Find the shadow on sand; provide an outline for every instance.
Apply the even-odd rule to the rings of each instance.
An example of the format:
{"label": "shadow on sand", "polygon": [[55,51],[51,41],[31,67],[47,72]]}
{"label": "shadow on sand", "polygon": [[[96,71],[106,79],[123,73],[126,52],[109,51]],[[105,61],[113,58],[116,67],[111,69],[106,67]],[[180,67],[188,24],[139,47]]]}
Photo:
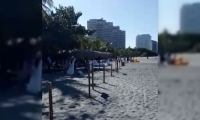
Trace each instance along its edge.
{"label": "shadow on sand", "polygon": [[[77,88],[84,87],[88,87],[88,84],[83,84],[78,81],[79,80],[74,80],[72,76],[67,76],[66,74],[56,73],[54,74],[43,75],[43,79],[42,90],[43,94],[48,93],[48,90],[47,83],[50,82],[52,83],[52,89],[57,89],[61,92],[61,96],[68,96],[75,101],[81,101],[83,97],[85,98],[91,99],[91,101],[95,101],[99,103],[104,105],[104,103],[98,100],[97,100],[92,94],[90,98],[88,96],[88,92],[81,91],[81,90]],[[65,120],[76,120],[82,118],[81,119],[81,120],[94,119],[93,116],[86,113],[79,113],[83,115],[78,116],[81,118],[79,118],[77,118],[77,116],[72,115],[69,113],[65,114],[69,117]],[[102,89],[107,90],[106,88],[95,85],[95,88],[99,88]],[[48,116],[49,113],[47,112],[43,112],[43,115]],[[63,102],[63,99],[61,99],[59,100],[54,102],[53,104],[56,102]],[[43,106],[43,108],[47,108],[49,106]],[[86,77],[85,79],[87,82],[87,75],[84,76]],[[57,114],[63,114],[65,113],[54,113]],[[93,91],[92,89],[91,87],[91,91]]]}
{"label": "shadow on sand", "polygon": [[41,95],[40,97],[27,94],[20,93],[13,90],[0,94],[0,120],[34,120],[41,119],[42,106],[41,101]]}
{"label": "shadow on sand", "polygon": [[118,86],[105,82],[106,83],[103,83],[111,86],[116,87]]}
{"label": "shadow on sand", "polygon": [[[47,81],[45,80],[47,80],[52,83],[52,89],[54,88],[58,89],[62,92],[62,96],[68,96],[74,99],[78,100],[82,97],[88,98],[88,93],[82,91],[74,87],[74,86],[87,87],[88,87],[88,84],[83,84],[77,81],[78,80],[73,80],[73,78],[69,76],[64,75],[60,76],[62,75],[55,75],[51,74],[47,76],[45,76],[43,81],[45,81],[42,86],[43,90],[42,89],[43,93],[43,94],[48,92]],[[95,85],[96,88],[106,89],[106,88]]]}

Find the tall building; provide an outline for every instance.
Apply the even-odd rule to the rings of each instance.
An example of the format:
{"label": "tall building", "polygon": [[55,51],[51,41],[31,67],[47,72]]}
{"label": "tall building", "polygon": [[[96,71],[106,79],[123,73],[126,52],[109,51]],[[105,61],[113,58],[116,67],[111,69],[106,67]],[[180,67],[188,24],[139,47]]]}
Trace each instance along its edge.
{"label": "tall building", "polygon": [[153,51],[157,53],[158,51],[158,42],[154,40],[152,40],[152,51]]}
{"label": "tall building", "polygon": [[199,33],[200,35],[200,3],[196,3],[192,4],[186,4],[182,6],[180,14],[180,33]]}
{"label": "tall building", "polygon": [[114,47],[121,48],[125,48],[125,31],[122,30],[121,31],[119,26],[113,26],[113,23],[112,22],[108,22],[102,18],[103,19],[91,19],[88,21],[87,22],[87,29],[95,30],[97,31],[93,34],[89,36],[92,39],[99,39],[103,41],[107,41],[108,42],[113,44],[110,44]]}
{"label": "tall building", "polygon": [[145,48],[151,50],[152,50],[152,45],[151,36],[148,34],[144,34],[140,35],[137,35],[136,38],[136,48]]}

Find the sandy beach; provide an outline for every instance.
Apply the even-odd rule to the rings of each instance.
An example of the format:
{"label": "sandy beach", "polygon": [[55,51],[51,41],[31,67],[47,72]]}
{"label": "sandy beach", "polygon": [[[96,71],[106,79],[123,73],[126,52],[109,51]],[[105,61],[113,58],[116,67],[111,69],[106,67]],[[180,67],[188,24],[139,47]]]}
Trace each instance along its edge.
{"label": "sandy beach", "polygon": [[[43,75],[43,106],[42,113],[43,111],[42,120],[49,120],[48,116],[49,114],[48,101],[47,82],[50,81],[52,82],[53,90],[53,99],[54,119],[59,120],[152,120],[156,119],[156,114],[158,110],[158,86],[157,75],[158,71],[157,62],[157,58],[149,58],[148,60],[145,58],[138,58],[142,61],[139,63],[128,63],[123,67],[119,71],[119,73],[113,72],[113,77],[111,77],[110,72],[106,72],[106,83],[103,83],[103,74],[101,71],[95,72],[94,76],[95,88],[93,91],[91,87],[91,93],[92,97],[88,99],[88,80],[86,75],[84,78],[71,78],[65,74],[61,73],[56,73],[49,75]],[[105,99],[100,96],[102,92],[109,95],[108,99]]]}
{"label": "sandy beach", "polygon": [[199,63],[200,58],[200,54],[180,54],[177,56],[181,56],[189,61],[189,65],[187,66],[174,67],[174,66],[163,67],[159,68],[158,78],[159,90],[159,106],[158,119],[161,120],[199,120],[200,118],[200,61]]}
{"label": "sandy beach", "polygon": [[37,120],[41,119],[41,111],[42,113],[41,107],[42,109],[41,100],[41,96],[37,96],[26,93],[19,93],[19,90],[17,89],[10,89],[12,90],[2,92],[1,90],[0,97],[0,120]]}

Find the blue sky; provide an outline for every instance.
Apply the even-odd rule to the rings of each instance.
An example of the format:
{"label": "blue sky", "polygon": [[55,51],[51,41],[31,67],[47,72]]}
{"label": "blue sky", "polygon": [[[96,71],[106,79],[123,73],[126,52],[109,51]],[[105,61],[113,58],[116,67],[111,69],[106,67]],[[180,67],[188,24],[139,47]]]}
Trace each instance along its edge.
{"label": "blue sky", "polygon": [[158,31],[161,32],[165,29],[166,29],[171,33],[175,33],[179,30],[180,16],[180,10],[183,4],[188,3],[200,2],[200,0],[159,0],[158,5],[158,17],[159,21],[158,26],[159,26]]}
{"label": "blue sky", "polygon": [[74,6],[76,12],[80,11],[84,14],[79,18],[79,23],[86,27],[87,25],[87,21],[90,19],[96,19],[103,18],[109,22],[113,22],[114,25],[119,26],[121,27],[119,28],[126,31],[126,47],[131,46],[131,47],[135,47],[135,40],[137,35],[140,34],[149,34],[152,36],[152,40],[156,40],[157,42],[158,30],[158,0],[54,0],[54,5],[57,6],[60,4],[64,6]]}

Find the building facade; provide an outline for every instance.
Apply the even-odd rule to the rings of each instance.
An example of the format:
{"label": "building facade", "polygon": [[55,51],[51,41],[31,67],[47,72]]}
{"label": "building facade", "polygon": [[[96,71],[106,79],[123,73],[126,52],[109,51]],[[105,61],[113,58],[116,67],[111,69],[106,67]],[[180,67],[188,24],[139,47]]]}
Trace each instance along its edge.
{"label": "building facade", "polygon": [[113,23],[112,22],[108,22],[102,18],[103,19],[91,19],[88,21],[87,22],[87,29],[89,30],[93,30],[97,31],[93,34],[89,36],[92,39],[100,39],[102,41],[106,41],[110,43],[111,43],[112,46],[118,48],[125,48],[125,31],[122,30],[121,31],[119,26],[113,26]]}
{"label": "building facade", "polygon": [[158,42],[154,40],[152,40],[152,51],[153,51],[157,53],[158,51]]}
{"label": "building facade", "polygon": [[137,35],[136,38],[136,48],[145,48],[149,50],[152,50],[152,45],[151,36],[148,34],[144,34],[140,35]]}
{"label": "building facade", "polygon": [[200,3],[196,3],[192,4],[186,4],[182,6],[180,14],[180,33],[196,33],[200,34]]}

